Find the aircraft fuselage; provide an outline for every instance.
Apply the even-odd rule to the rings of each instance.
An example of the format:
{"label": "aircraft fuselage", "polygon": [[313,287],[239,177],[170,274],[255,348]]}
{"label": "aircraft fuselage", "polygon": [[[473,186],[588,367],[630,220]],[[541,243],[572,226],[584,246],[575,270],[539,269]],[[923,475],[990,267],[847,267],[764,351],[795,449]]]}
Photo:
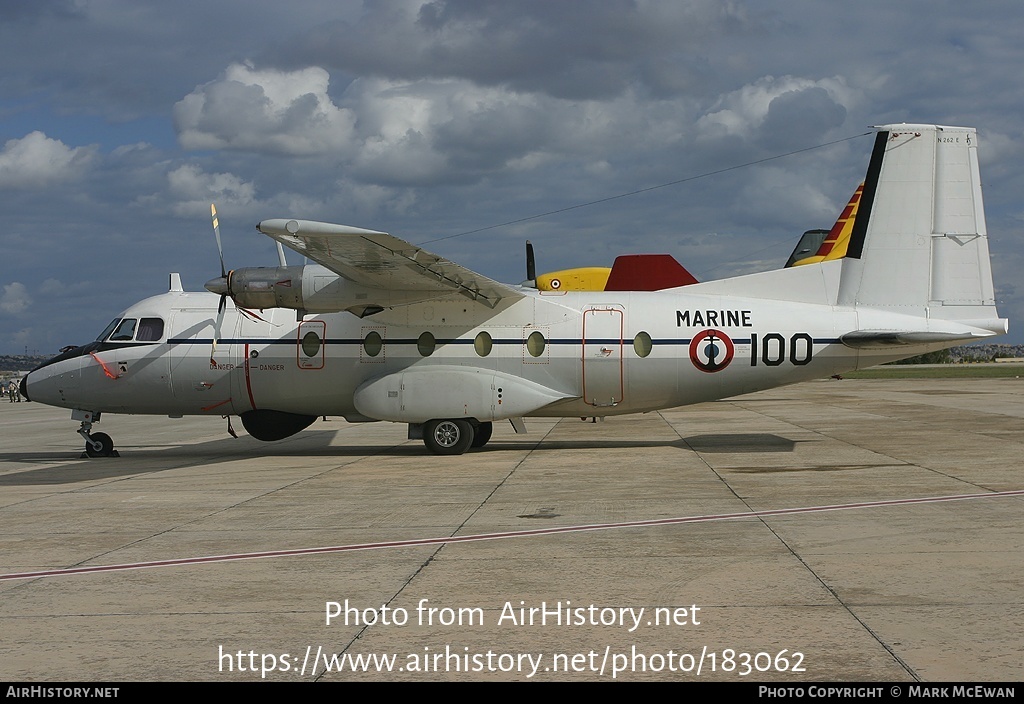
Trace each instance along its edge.
{"label": "aircraft fuselage", "polygon": [[[351,420],[389,420],[421,422],[435,416],[428,398],[426,411],[404,413],[401,382],[360,404],[359,389],[374,380],[412,371],[450,372],[455,383],[472,370],[499,384],[477,406],[458,415],[487,421],[516,416],[606,416],[680,406],[830,375],[858,367],[863,352],[841,345],[839,335],[856,328],[856,311],[826,306],[667,291],[531,293],[481,323],[468,301],[452,300],[408,305],[362,319],[345,312],[314,315],[297,322],[294,311],[278,308],[257,312],[258,320],[228,305],[214,352],[213,341],[218,299],[214,294],[171,292],[142,301],[122,313],[121,319],[161,319],[165,330],[159,341],[97,342],[92,349],[33,371],[26,386],[31,399],[54,405],[97,412],[172,415],[237,415],[260,409],[315,416],[343,416]],[[522,402],[538,387],[555,394],[547,403]],[[885,361],[875,352],[869,363]],[[907,355],[905,348],[887,358]]]}

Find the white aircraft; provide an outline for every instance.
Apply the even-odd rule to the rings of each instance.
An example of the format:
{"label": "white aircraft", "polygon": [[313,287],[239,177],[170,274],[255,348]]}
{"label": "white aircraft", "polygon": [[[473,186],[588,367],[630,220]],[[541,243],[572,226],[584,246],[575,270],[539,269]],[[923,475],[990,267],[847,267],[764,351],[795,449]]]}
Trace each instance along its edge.
{"label": "white aircraft", "polygon": [[676,407],[832,375],[1007,332],[1007,321],[996,312],[974,129],[920,124],[879,126],[857,210],[841,244],[827,243],[834,255],[801,266],[653,291],[559,290],[501,284],[383,232],[297,219],[265,220],[256,229],[317,263],[282,267],[224,270],[199,293],[184,292],[175,273],[168,292],[136,303],[114,320],[94,342],[67,350],[25,376],[21,391],[32,400],[72,409],[90,456],[115,455],[109,435],[91,432],[101,413],[238,416],[251,436],[268,441],[289,437],[323,416],[342,416],[349,422],[384,421],[408,423],[410,438],[421,438],[434,454],[459,454],[489,441],[493,422],[508,419],[517,432],[525,432],[524,417],[599,417]]}

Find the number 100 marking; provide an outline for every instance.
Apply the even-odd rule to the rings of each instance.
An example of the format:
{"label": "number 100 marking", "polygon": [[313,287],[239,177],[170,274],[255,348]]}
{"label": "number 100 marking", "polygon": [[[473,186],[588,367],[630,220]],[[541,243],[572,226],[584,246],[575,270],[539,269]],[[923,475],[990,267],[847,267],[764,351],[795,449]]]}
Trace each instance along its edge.
{"label": "number 100 marking", "polygon": [[808,364],[811,360],[813,355],[813,341],[810,335],[806,333],[795,333],[788,339],[788,345],[783,335],[778,333],[766,333],[760,341],[758,333],[751,333],[751,349],[750,366],[754,367],[758,366],[759,361],[767,366],[778,366],[788,359],[791,364],[801,366]]}

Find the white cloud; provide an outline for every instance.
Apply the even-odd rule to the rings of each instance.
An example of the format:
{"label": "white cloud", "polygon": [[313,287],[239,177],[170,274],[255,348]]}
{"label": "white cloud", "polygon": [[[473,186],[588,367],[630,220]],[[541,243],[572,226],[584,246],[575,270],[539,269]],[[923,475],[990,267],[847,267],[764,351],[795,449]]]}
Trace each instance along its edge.
{"label": "white cloud", "polygon": [[219,79],[200,86],[174,106],[174,118],[180,144],[187,149],[230,149],[295,156],[312,156],[344,147],[350,140],[355,121],[354,113],[334,104],[328,94],[329,73],[320,67],[309,67],[297,71],[259,70],[248,64],[231,64]]}
{"label": "white cloud", "polygon": [[354,79],[334,103],[327,93],[330,76],[318,66],[290,72],[257,69],[236,63],[228,68],[222,78],[197,88],[174,107],[181,145],[197,149],[230,149],[258,154],[269,152],[292,157],[321,157],[319,164],[309,161],[306,170],[341,169],[348,179],[386,186],[473,182],[509,167],[519,170],[541,168],[555,160],[571,159],[606,163],[610,153],[620,149],[621,134],[635,135],[627,149],[663,148],[665,142],[679,139],[680,116],[693,112],[692,103],[681,98],[663,102],[658,110],[642,109],[645,98],[630,90],[612,100],[570,100],[498,86],[480,85],[462,78],[398,80],[373,77]]}
{"label": "white cloud", "polygon": [[[767,167],[755,171],[750,177],[745,186],[741,188],[733,205],[734,212],[743,215],[748,223],[756,227],[781,226],[794,221],[806,223],[805,229],[820,228],[829,229],[840,214],[835,202],[820,190],[819,184],[809,183],[798,174],[794,174],[778,167]],[[794,240],[799,237],[799,233],[793,233]]]}
{"label": "white cloud", "polygon": [[847,106],[855,102],[856,94],[841,78],[766,77],[719,97],[709,112],[700,110],[697,99],[681,96],[654,101],[641,90],[624,90],[610,99],[578,100],[513,89],[507,85],[483,85],[464,78],[419,78],[408,80],[372,76],[354,79],[334,101],[328,93],[330,74],[315,65],[295,71],[257,69],[248,64],[231,64],[218,79],[198,87],[175,106],[175,120],[182,146],[193,149],[222,149],[305,158],[304,171],[340,170],[347,180],[386,187],[472,183],[503,170],[536,171],[570,162],[610,174],[608,165],[641,158],[647,153],[683,148],[702,137],[737,136],[753,138],[764,132],[765,147],[783,149],[791,145],[774,137],[782,124],[786,138],[802,145],[844,122]]}
{"label": "white cloud", "polygon": [[223,205],[247,205],[255,202],[255,185],[229,173],[206,173],[199,166],[185,163],[167,174],[170,195],[176,202],[172,209],[177,215],[189,217],[209,212],[209,206],[211,202]]}
{"label": "white cloud", "polygon": [[13,282],[3,287],[3,293],[0,297],[0,311],[15,315],[20,313],[26,309],[31,305],[32,301],[25,286],[19,282]]}
{"label": "white cloud", "polygon": [[6,142],[0,156],[0,188],[37,188],[59,182],[71,180],[80,176],[94,160],[96,149],[92,147],[70,148],[61,141],[49,138],[43,132],[33,131],[21,139],[11,139]]}
{"label": "white cloud", "polygon": [[[807,112],[818,112],[824,102],[843,109],[841,116],[829,116],[827,127],[840,125],[845,117],[845,108],[855,103],[855,92],[848,87],[843,79],[835,77],[815,80],[787,75],[782,77],[764,76],[756,81],[721,96],[709,112],[696,122],[703,137],[734,136],[749,138],[755,136],[765,122],[770,119],[773,110],[783,110],[788,114],[799,110],[792,102],[804,103]],[[811,119],[821,118],[816,114],[810,114]]]}

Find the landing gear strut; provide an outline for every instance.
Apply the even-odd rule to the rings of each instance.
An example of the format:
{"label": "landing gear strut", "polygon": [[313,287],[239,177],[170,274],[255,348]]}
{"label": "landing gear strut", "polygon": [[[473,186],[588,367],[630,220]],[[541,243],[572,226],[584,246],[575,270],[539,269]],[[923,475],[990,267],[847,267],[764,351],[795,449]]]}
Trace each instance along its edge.
{"label": "landing gear strut", "polygon": [[85,440],[85,450],[83,457],[95,458],[100,457],[119,457],[119,453],[113,449],[113,440],[105,433],[91,433],[93,423],[99,421],[100,413],[87,411],[73,410],[71,419],[82,421],[78,432]]}

